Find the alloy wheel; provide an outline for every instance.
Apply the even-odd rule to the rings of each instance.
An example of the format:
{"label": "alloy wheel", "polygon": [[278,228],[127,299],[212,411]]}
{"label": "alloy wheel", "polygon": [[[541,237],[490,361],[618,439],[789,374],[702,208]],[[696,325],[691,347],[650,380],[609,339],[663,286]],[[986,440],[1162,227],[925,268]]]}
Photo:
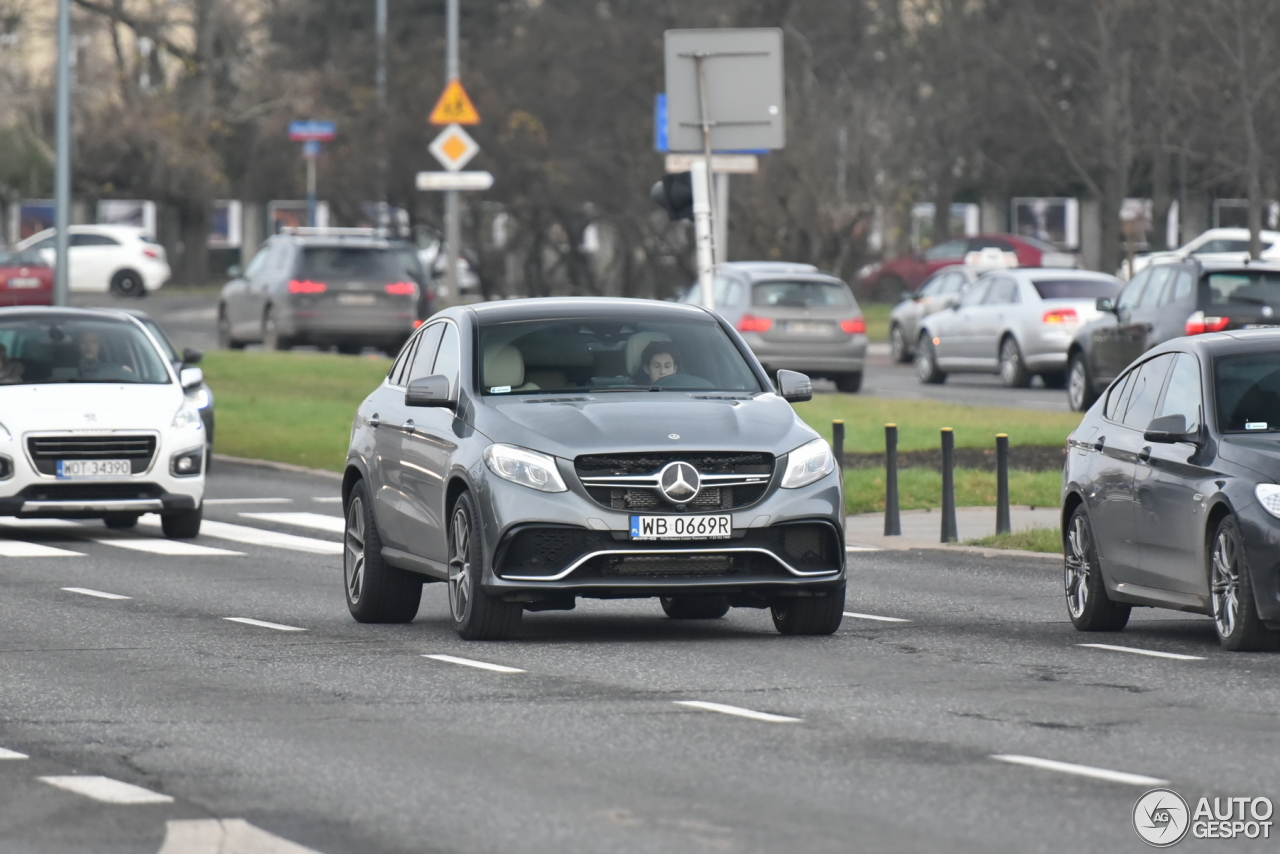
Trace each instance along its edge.
{"label": "alloy wheel", "polygon": [[900,327],[895,324],[890,331],[891,354],[894,361],[899,362],[906,361],[906,344],[904,335]]}
{"label": "alloy wheel", "polygon": [[455,622],[462,622],[466,615],[469,602],[470,585],[470,527],[468,514],[460,507],[455,512],[453,517],[448,588],[451,609]]}
{"label": "alloy wheel", "polygon": [[1071,363],[1068,379],[1068,391],[1070,407],[1074,411],[1083,411],[1087,380],[1084,365],[1079,359],[1075,359]]}
{"label": "alloy wheel", "polygon": [[1239,600],[1238,596],[1240,563],[1239,558],[1239,544],[1230,530],[1220,530],[1216,539],[1213,551],[1212,562],[1211,594],[1214,620],[1220,637],[1230,637],[1236,629],[1239,616]]}
{"label": "alloy wheel", "polygon": [[1068,553],[1064,561],[1065,571],[1064,585],[1068,608],[1073,618],[1080,619],[1084,613],[1088,602],[1088,586],[1090,570],[1089,560],[1090,536],[1083,514],[1077,514],[1071,521],[1068,537]]}
{"label": "alloy wheel", "polygon": [[345,539],[344,568],[348,599],[353,605],[358,603],[363,591],[365,571],[365,539],[363,505],[361,497],[354,497],[348,511]]}
{"label": "alloy wheel", "polygon": [[1020,366],[1020,359],[1016,345],[1012,339],[1008,337],[1002,345],[1001,349],[1000,368],[1002,380],[1008,385],[1012,385],[1016,381]]}

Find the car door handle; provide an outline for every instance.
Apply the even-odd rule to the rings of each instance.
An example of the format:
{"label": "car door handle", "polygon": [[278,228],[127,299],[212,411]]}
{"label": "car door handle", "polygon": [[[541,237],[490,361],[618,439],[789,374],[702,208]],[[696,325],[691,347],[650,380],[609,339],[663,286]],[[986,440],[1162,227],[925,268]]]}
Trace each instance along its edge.
{"label": "car door handle", "polygon": [[378,428],[381,424],[379,414],[375,413],[368,418],[366,423],[372,428]]}
{"label": "car door handle", "polygon": [[406,433],[412,434],[416,431],[416,426],[415,421],[411,419],[403,423],[402,428]]}
{"label": "car door handle", "polygon": [[1138,454],[1138,460],[1144,462],[1149,462],[1151,458],[1152,448],[1149,446],[1144,446]]}
{"label": "car door handle", "polygon": [[1092,446],[1093,450],[1098,451],[1102,451],[1104,448],[1105,440],[1105,436],[1100,436],[1097,440]]}

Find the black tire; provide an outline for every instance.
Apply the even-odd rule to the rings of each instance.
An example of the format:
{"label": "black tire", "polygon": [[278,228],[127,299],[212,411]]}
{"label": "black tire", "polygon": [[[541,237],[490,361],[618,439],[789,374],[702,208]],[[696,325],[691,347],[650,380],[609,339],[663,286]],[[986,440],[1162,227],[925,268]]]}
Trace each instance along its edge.
{"label": "black tire", "polygon": [[660,603],[665,614],[671,619],[714,619],[723,617],[730,609],[728,596],[720,594],[694,594],[669,597],[660,597]]}
{"label": "black tire", "polygon": [[345,521],[343,559],[345,597],[348,609],[355,620],[362,623],[407,623],[413,620],[419,608],[423,583],[422,576],[387,565],[382,555],[382,545],[365,481],[356,482],[348,496],[344,514]]}
{"label": "black tire", "polygon": [[895,323],[891,325],[889,336],[890,341],[891,355],[895,362],[902,363],[910,363],[914,357],[904,333],[899,324]]}
{"label": "black tire", "polygon": [[268,307],[264,314],[262,324],[262,342],[264,349],[276,351],[288,351],[294,344],[293,338],[280,334],[273,307]]}
{"label": "black tire", "polygon": [[842,621],[845,602],[846,586],[842,583],[837,589],[829,591],[823,596],[789,598],[778,601],[771,606],[771,614],[776,629],[783,635],[830,635],[838,629]]}
{"label": "black tire", "polygon": [[853,394],[859,392],[862,386],[863,376],[863,372],[849,372],[836,376],[835,381],[836,387],[840,392]]}
{"label": "black tire", "polygon": [[341,343],[337,345],[337,350],[339,354],[348,355],[358,355],[363,351],[363,344],[347,343]]}
{"label": "black tire", "polygon": [[1208,572],[1215,629],[1222,648],[1233,651],[1270,651],[1280,648],[1280,632],[1266,628],[1259,615],[1246,554],[1237,519],[1232,515],[1221,520],[1215,532],[1208,559]]}
{"label": "black tire", "polygon": [[1090,632],[1119,632],[1127,625],[1132,606],[1109,600],[1101,574],[1096,545],[1085,509],[1081,504],[1072,514],[1063,537],[1064,567],[1064,590],[1069,618],[1076,630]]}
{"label": "black tire", "polygon": [[999,352],[999,373],[1002,381],[1007,388],[1026,388],[1030,385],[1031,375],[1027,370],[1018,342],[1010,335],[1006,335],[1001,342]]}
{"label": "black tire", "polygon": [[131,270],[121,270],[114,275],[110,283],[110,291],[116,296],[128,298],[141,298],[146,296],[146,289],[140,274]]}
{"label": "black tire", "polygon": [[926,384],[941,384],[945,382],[947,374],[938,368],[934,346],[927,333],[922,333],[918,340],[915,359],[916,374],[920,382]]}
{"label": "black tire", "polygon": [[1065,372],[1059,371],[1054,371],[1050,372],[1044,372],[1039,375],[1046,388],[1058,390],[1065,388],[1066,382],[1066,376]]}
{"label": "black tire", "polygon": [[486,564],[486,553],[474,502],[469,492],[462,492],[452,510],[448,527],[449,571],[448,591],[450,611],[456,632],[466,640],[502,640],[512,638],[518,633],[524,608],[519,602],[506,602],[485,592],[482,586],[483,570]]}
{"label": "black tire", "polygon": [[232,335],[230,322],[227,316],[225,306],[221,306],[219,310],[218,319],[218,335],[219,347],[223,349],[234,350],[242,350],[245,346],[245,342],[240,341]]}
{"label": "black tire", "polygon": [[1087,364],[1082,353],[1074,353],[1070,359],[1067,372],[1067,393],[1069,406],[1073,411],[1080,412],[1086,411],[1095,403],[1099,396],[1089,372]]}
{"label": "black tire", "polygon": [[162,514],[161,518],[162,530],[165,536],[170,539],[191,539],[197,537],[201,527],[203,510],[202,506],[192,510],[179,511]]}
{"label": "black tire", "polygon": [[103,517],[103,521],[106,527],[113,530],[125,530],[133,528],[137,525],[140,514],[130,513],[112,513]]}

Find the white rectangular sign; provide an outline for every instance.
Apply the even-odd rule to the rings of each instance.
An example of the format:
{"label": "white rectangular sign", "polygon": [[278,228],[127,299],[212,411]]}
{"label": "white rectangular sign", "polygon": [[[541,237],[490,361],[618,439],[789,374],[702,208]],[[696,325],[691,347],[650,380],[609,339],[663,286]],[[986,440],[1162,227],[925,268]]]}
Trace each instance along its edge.
{"label": "white rectangular sign", "polygon": [[[758,156],[751,154],[712,154],[712,171],[718,173],[747,174],[754,174],[758,172]],[[695,160],[703,160],[705,155],[693,154],[666,154],[666,172],[673,173],[690,171]]]}
{"label": "white rectangular sign", "polygon": [[416,188],[421,191],[481,191],[489,189],[494,184],[494,176],[486,171],[451,172],[429,171],[423,171],[416,174]]}

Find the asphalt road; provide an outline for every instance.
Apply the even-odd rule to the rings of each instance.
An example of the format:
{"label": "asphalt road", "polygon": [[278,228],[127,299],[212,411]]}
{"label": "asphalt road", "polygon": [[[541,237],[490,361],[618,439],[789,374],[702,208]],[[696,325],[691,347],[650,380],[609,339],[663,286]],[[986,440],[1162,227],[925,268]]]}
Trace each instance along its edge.
{"label": "asphalt road", "polygon": [[[1159,612],[1140,613],[1123,635],[1081,635],[1065,621],[1057,563],[936,553],[852,552],[849,613],[839,633],[823,639],[777,636],[765,611],[737,610],[714,622],[666,620],[656,602],[582,602],[575,611],[528,614],[519,640],[468,644],[452,633],[443,586],[428,585],[417,620],[402,626],[360,626],[347,615],[342,596],[335,480],[221,463],[210,479],[206,531],[190,544],[162,540],[153,526],[122,534],[95,524],[0,523],[0,758],[0,781],[0,850],[6,854],[159,852],[167,831],[195,833],[213,820],[243,819],[260,842],[234,850],[288,852],[281,839],[327,854],[389,852],[1117,852],[1146,850],[1131,828],[1133,804],[1151,780],[1090,776],[991,758],[1009,754],[1164,780],[1185,797],[1267,796],[1280,801],[1280,657],[1219,651],[1207,618]],[[63,787],[78,786],[110,798],[112,782],[83,783],[86,774],[137,786],[158,803],[107,803]],[[1187,841],[1179,850],[1276,851],[1276,841]],[[1163,658],[1079,646],[1090,641],[1191,657]],[[424,656],[452,656],[520,671],[506,673]],[[169,841],[165,854],[219,850]],[[687,702],[733,706],[731,715]]]}

